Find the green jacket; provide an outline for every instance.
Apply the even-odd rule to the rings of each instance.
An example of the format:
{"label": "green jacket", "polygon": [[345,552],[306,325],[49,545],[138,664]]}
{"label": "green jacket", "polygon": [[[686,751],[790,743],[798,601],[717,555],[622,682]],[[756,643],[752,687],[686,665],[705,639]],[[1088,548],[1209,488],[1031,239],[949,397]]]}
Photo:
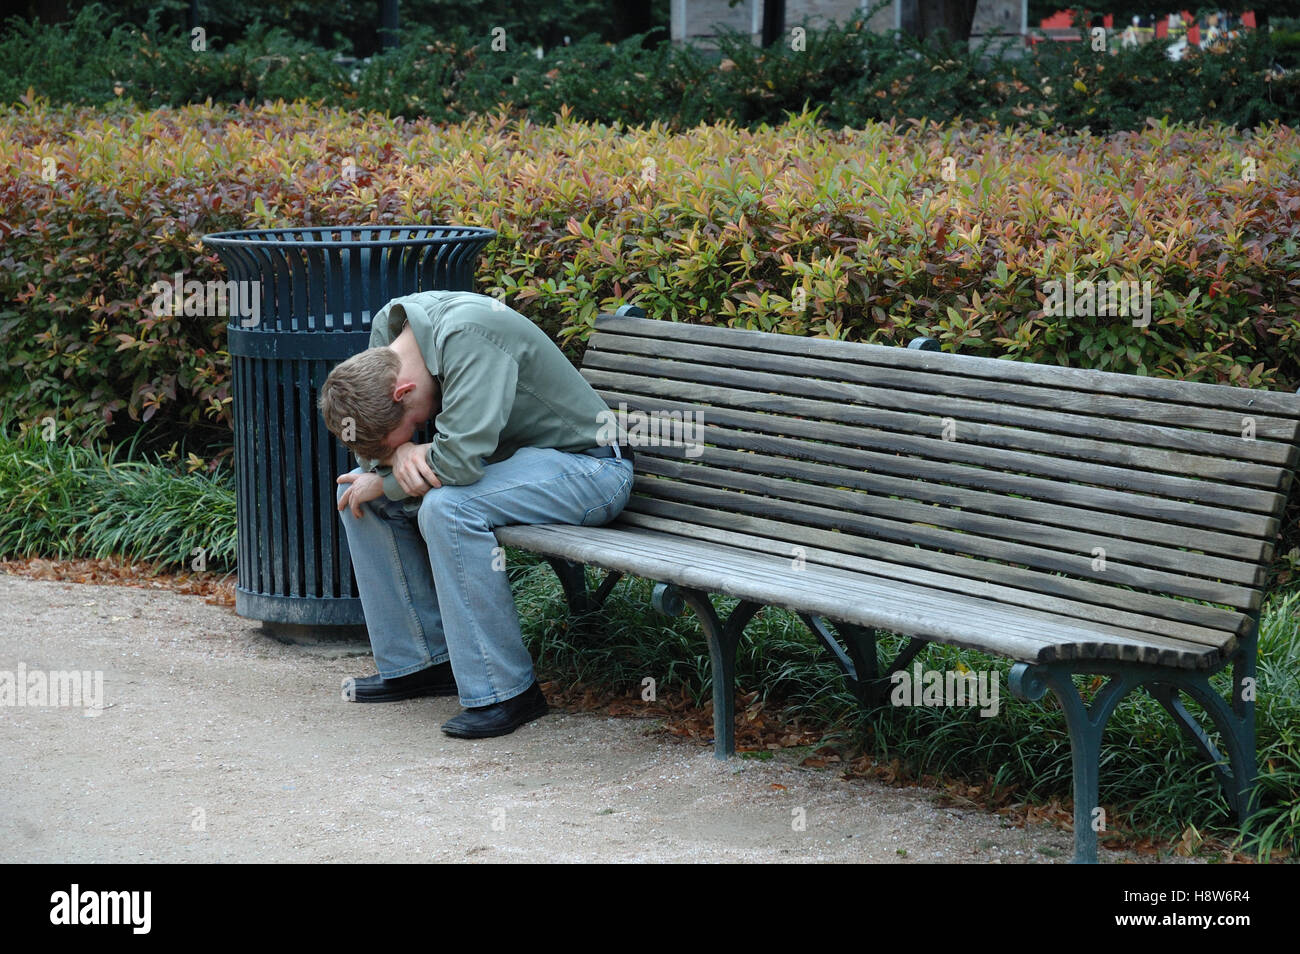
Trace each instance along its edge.
{"label": "green jacket", "polygon": [[[472,484],[481,478],[484,465],[507,459],[523,446],[547,447],[574,452],[596,447],[602,418],[609,408],[548,336],[530,320],[488,296],[458,291],[430,291],[393,299],[373,317],[370,348],[388,346],[409,322],[428,369],[440,383],[442,404],[435,418],[436,434],[426,458],[444,485]],[[359,459],[362,468],[383,474],[385,495],[397,501],[408,497],[388,468],[375,461]]]}

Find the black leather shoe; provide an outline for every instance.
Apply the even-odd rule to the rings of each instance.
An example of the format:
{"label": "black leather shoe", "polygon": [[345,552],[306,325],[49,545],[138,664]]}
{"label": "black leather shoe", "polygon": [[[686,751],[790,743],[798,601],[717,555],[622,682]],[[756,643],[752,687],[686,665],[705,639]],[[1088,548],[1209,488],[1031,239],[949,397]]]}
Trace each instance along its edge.
{"label": "black leather shoe", "polygon": [[[456,695],[458,691],[450,663],[442,663],[411,674],[393,679],[385,679],[378,674],[351,680],[352,693],[351,700],[357,702],[387,702],[422,696],[437,696]],[[348,685],[345,681],[344,690],[346,696]]]}
{"label": "black leather shoe", "polygon": [[521,725],[547,714],[548,709],[545,697],[535,681],[524,693],[499,703],[483,707],[468,708],[458,715],[442,725],[442,731],[447,735],[459,738],[486,738],[509,734]]}

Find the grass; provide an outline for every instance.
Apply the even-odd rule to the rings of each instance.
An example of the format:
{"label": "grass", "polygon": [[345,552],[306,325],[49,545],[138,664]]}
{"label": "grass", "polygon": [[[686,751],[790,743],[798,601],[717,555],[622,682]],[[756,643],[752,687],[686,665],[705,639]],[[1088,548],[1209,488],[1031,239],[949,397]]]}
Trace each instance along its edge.
{"label": "grass", "polygon": [[0,495],[5,502],[0,512],[0,557],[102,558],[120,556],[157,565],[161,569],[189,569],[201,555],[207,571],[233,570],[236,538],[234,490],[229,471],[188,471],[164,460],[134,456],[134,446],[127,445],[108,450],[56,440],[44,440],[38,428],[14,435],[8,425],[0,427]]}
{"label": "grass", "polygon": [[[1009,693],[1009,661],[933,644],[919,658],[927,671],[965,667],[999,674],[1001,711],[991,719],[958,707],[861,709],[819,644],[794,614],[768,608],[754,617],[738,650],[737,681],[741,690],[758,692],[767,709],[823,730],[824,742],[886,762],[898,761],[905,776],[939,775],[973,782],[991,792],[1012,791],[1027,801],[1069,800],[1072,778],[1070,747],[1063,718],[1051,694],[1036,703],[1017,700]],[[131,446],[109,450],[41,439],[39,430],[11,436],[9,427],[0,426],[0,558],[42,556],[62,559],[117,556],[154,563],[164,569],[188,569],[195,547],[205,548],[208,570],[232,570],[236,554],[234,491],[229,470],[188,472],[173,461],[135,457]],[[644,678],[652,677],[660,696],[684,693],[701,707],[711,701],[712,686],[707,645],[691,612],[670,620],[650,609],[651,581],[629,578],[617,584],[603,610],[578,626],[567,611],[558,582],[544,559],[512,549],[509,566],[526,642],[547,678],[609,689],[639,698]],[[1138,837],[1176,838],[1191,827],[1235,836],[1233,816],[1210,771],[1155,699],[1141,691],[1126,698],[1109,721],[1102,752],[1102,801],[1108,817]],[[1261,813],[1238,847],[1265,859],[1295,855],[1300,832],[1300,586],[1270,593],[1261,622],[1256,712]],[[891,658],[905,640],[885,634],[881,652]],[[714,597],[719,614],[727,614],[736,601]],[[1221,673],[1212,681],[1226,697],[1229,673]]]}

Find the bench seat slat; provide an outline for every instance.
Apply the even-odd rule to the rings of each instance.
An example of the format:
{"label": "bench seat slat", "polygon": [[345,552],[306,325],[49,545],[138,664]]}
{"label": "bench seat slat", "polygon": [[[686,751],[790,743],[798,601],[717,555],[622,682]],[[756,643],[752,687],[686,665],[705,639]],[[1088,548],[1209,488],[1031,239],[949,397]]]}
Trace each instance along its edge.
{"label": "bench seat slat", "polygon": [[894,580],[882,580],[834,568],[811,565],[804,572],[791,572],[788,559],[625,527],[573,527],[565,524],[497,528],[500,543],[654,579],[859,624],[1039,663],[1082,658],[1117,659],[1195,669],[1211,667],[1221,659],[1221,650],[1184,641],[1096,624],[1080,625],[1079,621],[1026,608],[1013,610],[989,601]]}
{"label": "bench seat slat", "polygon": [[1067,368],[990,358],[839,341],[612,315],[598,317],[595,331],[654,338],[697,342],[738,349],[736,363],[743,364],[747,351],[802,355],[946,374],[959,367],[961,376],[1033,384],[1111,395],[1122,395],[1241,412],[1300,418],[1300,399],[1293,395],[1214,384],[1181,381],[1076,368]]}
{"label": "bench seat slat", "polygon": [[[571,525],[533,525],[498,529],[498,541],[505,545],[524,545],[535,552],[552,554],[587,563],[631,572],[647,578],[698,587],[712,593],[758,599],[759,585],[763,583],[762,592],[773,592],[772,583],[779,600],[763,599],[764,604],[817,613],[835,619],[850,619],[843,613],[858,615],[861,608],[846,601],[844,586],[856,584],[865,604],[880,603],[886,591],[873,589],[869,579],[837,577],[833,568],[817,567],[813,573],[795,578],[784,560],[747,551],[732,552],[726,547],[700,547],[697,541],[619,528],[618,544],[605,540],[601,534],[573,534]],[[984,622],[998,622],[998,639],[1012,640],[1022,652],[1028,649],[1037,660],[1044,650],[1062,643],[1032,624],[1024,615],[1001,615],[992,605]],[[1074,631],[1079,638],[1091,638],[1091,631]],[[737,592],[737,581],[748,580]],[[797,579],[798,588],[791,586],[791,579]],[[951,607],[939,605],[939,612]]]}

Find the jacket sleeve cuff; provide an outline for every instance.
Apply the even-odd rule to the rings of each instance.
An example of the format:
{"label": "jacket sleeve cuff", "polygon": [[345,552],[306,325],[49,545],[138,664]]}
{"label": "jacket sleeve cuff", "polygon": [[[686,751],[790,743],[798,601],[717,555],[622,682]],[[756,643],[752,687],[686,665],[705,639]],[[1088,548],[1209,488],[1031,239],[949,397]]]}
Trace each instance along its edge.
{"label": "jacket sleeve cuff", "polygon": [[430,443],[425,455],[425,459],[442,486],[456,486],[476,482],[482,474],[466,474],[463,469],[456,467],[442,455],[437,452],[438,446],[436,441]]}
{"label": "jacket sleeve cuff", "polygon": [[435,443],[426,454],[428,462],[443,486],[461,486],[474,483],[482,478],[484,471],[481,461],[453,460],[450,455],[437,453],[440,449]]}
{"label": "jacket sleeve cuff", "polygon": [[409,496],[401,486],[389,468],[380,468],[379,472],[383,474],[383,486],[385,495],[389,500],[400,501],[405,499]]}

